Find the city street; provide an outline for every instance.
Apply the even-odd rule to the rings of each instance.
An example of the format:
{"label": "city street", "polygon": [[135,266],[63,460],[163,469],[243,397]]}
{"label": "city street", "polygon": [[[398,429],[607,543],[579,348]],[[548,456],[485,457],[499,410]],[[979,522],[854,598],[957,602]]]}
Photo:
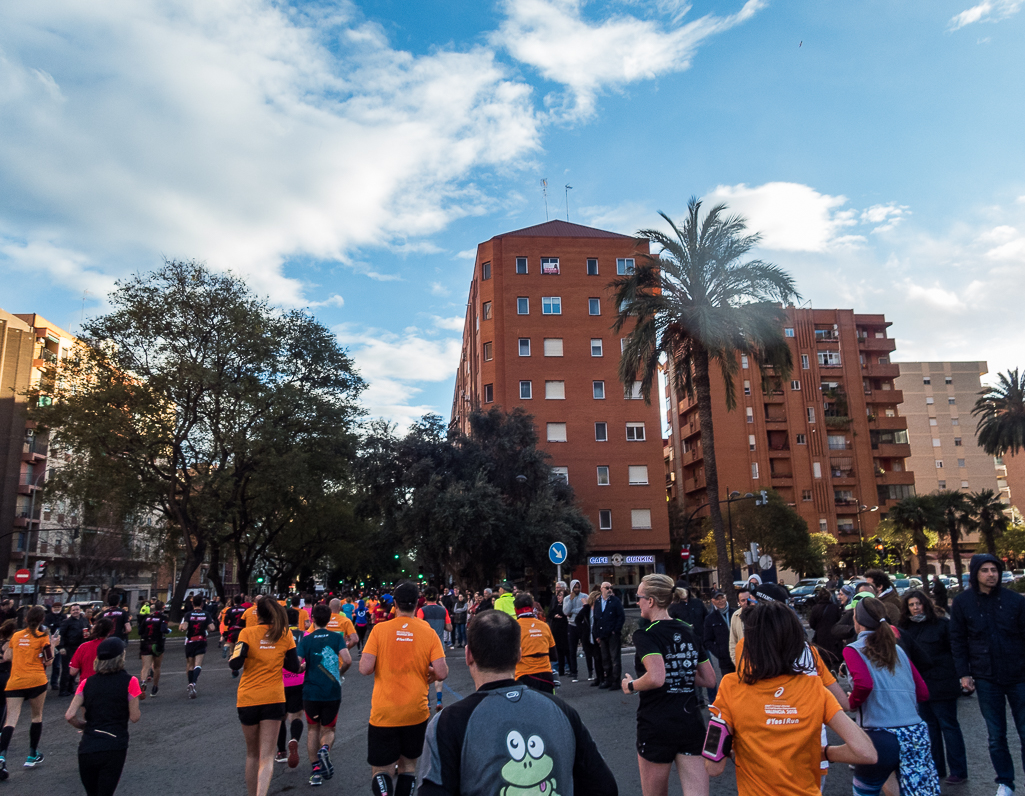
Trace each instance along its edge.
{"label": "city street", "polygon": [[[142,703],[143,720],[130,728],[132,737],[128,760],[118,793],[130,796],[193,796],[197,793],[243,794],[244,744],[235,709],[235,684],[219,651],[207,657],[199,685],[199,698],[187,700],[182,645],[169,641],[159,696]],[[42,745],[46,760],[36,769],[23,769],[28,733],[28,714],[24,711],[7,759],[11,777],[0,789],[13,793],[59,795],[82,793],[77,771],[77,732],[62,719],[70,699],[57,699],[51,691],[46,704]],[[573,685],[567,676],[558,694],[578,710],[616,776],[621,795],[640,796],[634,741],[635,698],[590,688],[586,680]],[[365,763],[366,735],[372,680],[357,674],[355,663],[346,679],[333,759],[337,774],[319,792],[362,796],[369,792],[369,768]],[[961,720],[968,747],[970,783],[944,787],[944,793],[966,796],[988,796],[996,790],[986,748],[986,733],[975,699],[962,701]],[[270,793],[277,794],[309,790],[304,734],[301,766],[293,771],[278,763]],[[474,688],[461,654],[450,651],[448,659],[451,673],[446,685],[445,704],[450,704]],[[824,793],[838,795],[851,793],[849,767],[834,765]],[[736,793],[731,768],[712,784],[712,795]],[[129,646],[129,670],[138,674],[138,643]],[[624,654],[624,669],[633,672],[633,653]],[[1011,743],[1016,767],[1020,773],[1020,755]],[[679,781],[671,783],[670,794],[680,794]]]}

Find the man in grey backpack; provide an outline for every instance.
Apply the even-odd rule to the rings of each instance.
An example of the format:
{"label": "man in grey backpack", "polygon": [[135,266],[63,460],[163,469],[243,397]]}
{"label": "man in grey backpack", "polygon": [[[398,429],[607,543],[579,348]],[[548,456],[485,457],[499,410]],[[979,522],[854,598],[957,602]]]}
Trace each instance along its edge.
{"label": "man in grey backpack", "polygon": [[557,697],[521,685],[513,678],[520,655],[520,629],[516,621],[500,610],[478,615],[468,626],[465,657],[477,691],[434,716],[428,726],[420,768],[419,796],[506,796],[519,793],[542,793],[554,796],[618,796],[617,782],[576,711]]}

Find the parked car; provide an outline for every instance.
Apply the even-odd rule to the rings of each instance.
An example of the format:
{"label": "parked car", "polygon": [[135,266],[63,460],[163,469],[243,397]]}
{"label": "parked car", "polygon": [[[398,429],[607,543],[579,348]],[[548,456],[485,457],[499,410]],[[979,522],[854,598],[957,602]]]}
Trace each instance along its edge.
{"label": "parked car", "polygon": [[816,589],[823,586],[828,582],[826,578],[806,578],[798,582],[790,591],[790,604],[796,609],[803,610],[814,597]]}
{"label": "parked car", "polygon": [[896,578],[893,582],[894,587],[898,595],[903,595],[903,593],[909,589],[922,589],[922,581],[918,578],[913,577],[911,578]]}

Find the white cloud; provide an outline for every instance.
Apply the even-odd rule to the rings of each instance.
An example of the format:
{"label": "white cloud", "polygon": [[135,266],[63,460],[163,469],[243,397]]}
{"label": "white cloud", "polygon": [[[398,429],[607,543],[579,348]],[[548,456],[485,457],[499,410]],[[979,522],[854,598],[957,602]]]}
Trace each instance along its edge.
{"label": "white cloud", "polygon": [[871,233],[879,233],[889,231],[893,229],[911,214],[907,206],[890,203],[873,205],[860,213],[860,219],[862,223],[875,225]]}
{"label": "white cloud", "polygon": [[463,259],[473,261],[475,260],[477,251],[476,248],[473,248],[460,251],[455,255],[455,259]]}
{"label": "white cloud", "polygon": [[432,282],[430,285],[430,290],[431,294],[439,296],[445,296],[450,293],[449,289],[444,286],[441,282]]}
{"label": "white cloud", "polygon": [[761,0],[748,0],[736,14],[721,17],[710,14],[683,25],[680,21],[690,7],[677,0],[661,0],[656,9],[669,18],[665,22],[619,13],[608,13],[600,22],[585,18],[586,0],[504,0],[503,6],[507,17],[491,41],[496,45],[503,47],[516,59],[537,69],[544,78],[567,86],[571,98],[559,110],[571,117],[585,117],[594,113],[597,94],[605,88],[617,88],[634,82],[688,69],[699,44],[712,35],[723,32],[753,16],[765,3]]}
{"label": "white cloud", "polygon": [[984,1],[959,13],[950,20],[949,28],[952,32],[971,24],[978,22],[996,22],[1007,18],[1017,13],[1025,2],[1025,0],[982,0]]}
{"label": "white cloud", "polygon": [[461,333],[464,327],[465,321],[465,317],[452,317],[444,318],[437,316],[431,316],[433,324],[437,327],[445,330],[459,332]]}
{"label": "white cloud", "polygon": [[323,300],[311,302],[308,303],[308,307],[312,308],[331,307],[340,307],[344,306],[344,300],[342,296],[337,294],[334,294]]}

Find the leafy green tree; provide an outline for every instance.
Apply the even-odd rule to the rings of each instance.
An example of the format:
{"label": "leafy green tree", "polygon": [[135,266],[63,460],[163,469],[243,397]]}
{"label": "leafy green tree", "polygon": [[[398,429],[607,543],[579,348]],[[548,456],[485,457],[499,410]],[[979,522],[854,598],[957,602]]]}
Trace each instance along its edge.
{"label": "leafy green tree", "polygon": [[930,546],[934,546],[938,540],[938,534],[928,535],[926,531],[944,528],[942,513],[934,496],[930,495],[912,495],[901,500],[889,510],[888,517],[895,525],[911,532],[919,568],[919,576],[925,584],[928,576],[927,554]]}
{"label": "leafy green tree", "polygon": [[1025,523],[1011,523],[1000,537],[997,544],[998,554],[1002,557],[1007,557],[1012,565],[1020,565],[1025,557]]}
{"label": "leafy green tree", "polygon": [[643,395],[648,402],[663,358],[669,363],[668,375],[672,390],[696,398],[699,413],[706,483],[720,582],[724,584],[731,604],[735,604],[720,500],[713,422],[711,368],[720,368],[728,411],[736,407],[735,379],[739,355],[746,355],[774,378],[786,380],[792,367],[791,354],[782,330],[786,315],[784,307],[798,298],[794,280],[781,268],[759,260],[745,260],[761,238],[747,233],[744,218],[726,213],[726,205],[716,205],[702,218],[700,214],[701,202],[692,197],[684,223],[679,226],[663,213],[673,235],[649,228],[636,233],[659,246],[659,254],[639,257],[635,271],[612,282],[620,311],[613,329],[618,331],[635,322],[625,344],[618,375],[625,385],[639,378]]}
{"label": "leafy green tree", "polygon": [[967,499],[970,507],[973,529],[978,531],[982,537],[986,552],[997,556],[996,540],[1009,528],[1010,521],[1004,512],[1006,508],[995,491],[988,489],[984,489],[970,494]]}
{"label": "leafy green tree", "polygon": [[971,522],[971,509],[966,495],[958,491],[942,490],[933,495],[938,509],[942,514],[942,532],[949,539],[957,581],[960,583],[963,570],[960,545],[962,535],[967,524]]}
{"label": "leafy green tree", "polygon": [[[910,527],[897,524],[889,515],[877,525],[876,532],[877,538],[885,546],[885,554],[882,558],[881,564],[887,568],[895,568],[906,573],[910,567],[911,558],[920,541],[917,532]],[[925,548],[934,547],[938,542],[938,534],[930,528],[926,528],[921,532],[925,539]]]}
{"label": "leafy green tree", "polygon": [[1008,452],[1016,455],[1025,445],[1025,376],[1017,368],[999,376],[998,384],[981,391],[972,412],[973,417],[978,417],[976,432],[978,444],[990,455],[1001,456]]}

